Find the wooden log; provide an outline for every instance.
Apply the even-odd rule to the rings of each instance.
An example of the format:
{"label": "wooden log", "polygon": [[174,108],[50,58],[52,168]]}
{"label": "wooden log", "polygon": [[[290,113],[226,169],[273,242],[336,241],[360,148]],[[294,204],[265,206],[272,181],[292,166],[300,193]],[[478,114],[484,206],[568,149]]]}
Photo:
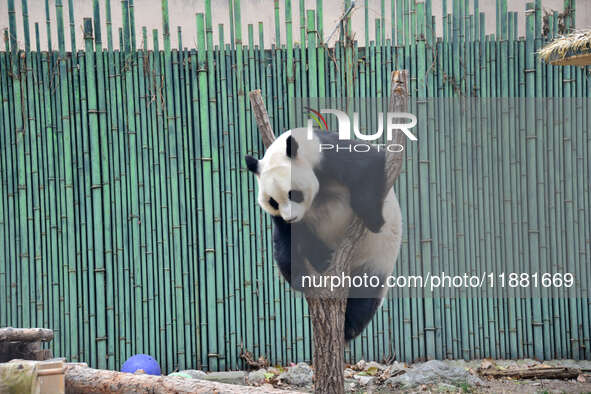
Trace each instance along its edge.
{"label": "wooden log", "polygon": [[477,372],[482,376],[496,378],[508,378],[506,377],[521,379],[573,379],[577,378],[581,371],[577,369],[562,367],[533,367],[531,368],[527,368],[511,370],[481,369]]}
{"label": "wooden log", "polygon": [[[314,389],[316,393],[344,393],[344,321],[348,289],[344,288],[334,290],[314,288],[313,294],[306,294],[311,319],[314,332],[314,344],[313,365],[315,370],[314,383]],[[354,247],[365,235],[367,231],[360,218],[356,217],[350,224],[345,237],[335,251],[330,266],[323,274],[329,276],[333,275],[339,276],[343,273],[349,274]],[[406,112],[408,107],[408,74],[406,70],[392,71],[389,112]],[[250,92],[249,96],[261,138],[265,147],[269,147],[275,138],[259,89]],[[401,170],[404,157],[403,153],[386,153],[386,194],[390,191]],[[397,130],[393,142],[405,147],[406,143],[406,137],[402,131]]]}
{"label": "wooden log", "polygon": [[0,363],[8,362],[15,359],[30,360],[34,360],[41,361],[53,358],[51,349],[41,349],[41,342],[0,342]]}
{"label": "wooden log", "polygon": [[0,328],[0,342],[35,342],[40,341],[47,342],[53,340],[53,332],[51,329],[39,328],[20,328],[6,327],[4,328]]}
{"label": "wooden log", "polygon": [[209,393],[213,392],[220,393],[279,393],[283,394],[296,392],[276,389],[242,386],[187,378],[125,373],[114,371],[92,369],[79,364],[67,364],[65,374],[66,392],[70,394],[115,393],[152,393],[156,394],[179,393]]}

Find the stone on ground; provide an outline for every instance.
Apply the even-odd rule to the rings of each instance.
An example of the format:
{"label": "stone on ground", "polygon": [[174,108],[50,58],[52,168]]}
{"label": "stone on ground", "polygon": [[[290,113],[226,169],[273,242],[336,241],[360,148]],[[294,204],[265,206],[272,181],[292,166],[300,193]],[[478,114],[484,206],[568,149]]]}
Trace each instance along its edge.
{"label": "stone on ground", "polygon": [[248,374],[248,378],[247,379],[249,384],[254,385],[260,385],[266,382],[266,376],[265,376],[267,372],[266,369],[258,369],[260,370],[253,371]]}
{"label": "stone on ground", "polygon": [[313,371],[311,367],[307,364],[302,361],[294,366],[289,367],[287,371],[280,374],[279,379],[291,385],[298,386],[304,386],[312,384],[313,378]]}
{"label": "stone on ground", "polygon": [[408,388],[420,385],[445,383],[450,384],[457,384],[480,385],[484,383],[482,380],[472,375],[463,368],[455,367],[448,364],[442,361],[436,360],[432,360],[427,362],[415,365],[408,369],[406,373],[401,375],[390,378],[385,383],[394,387],[401,387]]}

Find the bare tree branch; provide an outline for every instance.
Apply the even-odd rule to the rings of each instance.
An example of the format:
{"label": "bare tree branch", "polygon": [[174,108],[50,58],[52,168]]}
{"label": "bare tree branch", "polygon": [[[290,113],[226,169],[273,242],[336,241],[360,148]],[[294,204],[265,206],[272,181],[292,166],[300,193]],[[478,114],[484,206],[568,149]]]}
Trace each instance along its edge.
{"label": "bare tree branch", "polygon": [[262,100],[261,90],[254,90],[249,93],[249,97],[258,128],[260,136],[265,148],[267,148],[271,145],[275,138],[268,114],[265,108],[263,98]]}
{"label": "bare tree branch", "polygon": [[[391,112],[408,112],[408,70],[394,70],[391,75],[391,88],[388,111]],[[404,149],[400,153],[386,152],[386,158],[387,190],[390,190],[401,171],[404,159]],[[394,139],[394,143],[400,145],[405,148],[407,138],[401,130],[397,130]]]}

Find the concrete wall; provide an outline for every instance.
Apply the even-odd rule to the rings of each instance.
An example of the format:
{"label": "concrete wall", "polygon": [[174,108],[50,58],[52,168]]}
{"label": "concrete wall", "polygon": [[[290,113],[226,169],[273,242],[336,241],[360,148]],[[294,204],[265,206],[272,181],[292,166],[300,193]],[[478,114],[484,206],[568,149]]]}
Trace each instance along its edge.
{"label": "concrete wall", "polygon": [[[183,46],[196,47],[196,30],[195,13],[204,12],[204,0],[169,0],[169,10],[171,26],[171,38],[173,47],[177,47],[177,26],[181,26],[183,33]],[[243,35],[243,42],[247,42],[247,24],[254,24],[255,38],[258,44],[258,22],[262,20],[264,27],[265,47],[275,44],[274,9],[274,0],[241,0]],[[155,28],[162,30],[161,4],[160,0],[135,0],[135,16],[137,32],[137,44],[141,45],[141,27],[146,25],[151,48],[151,30]],[[38,21],[42,48],[47,49],[46,22],[44,0],[29,0],[29,18],[31,25],[32,46],[34,49],[34,23]],[[212,8],[214,28],[214,41],[218,42],[218,24],[223,24],[225,40],[229,42],[229,9],[227,0],[212,0]],[[325,39],[337,22],[344,9],[344,0],[331,1],[324,0],[324,33]],[[92,0],[73,0],[78,50],[83,47],[82,28],[82,18],[92,16]],[[358,0],[353,15],[353,28],[361,45],[364,41],[364,0]],[[576,13],[576,27],[591,27],[591,7],[587,6],[591,0],[579,0]],[[495,29],[495,1],[480,1],[480,11],[486,13],[486,25],[488,33],[493,33]],[[524,35],[525,6],[526,0],[508,0],[508,10],[518,12],[519,34]],[[118,47],[118,29],[121,25],[121,1],[111,0],[114,45]],[[294,30],[294,40],[299,42],[299,4],[300,0],[292,0],[292,17]],[[441,35],[442,11],[441,0],[433,0],[433,11],[436,18],[436,32]],[[55,15],[55,0],[49,0],[53,48],[57,46]],[[19,42],[23,47],[22,13],[21,1],[15,0]],[[0,29],[8,28],[7,0],[0,0]],[[379,17],[381,0],[369,0],[369,15],[371,20]],[[564,0],[542,0],[544,10],[562,10]],[[70,32],[68,14],[68,0],[63,0],[66,31],[66,43],[69,51],[70,45]],[[284,1],[280,1],[281,27],[281,42],[285,43],[285,16]],[[104,0],[100,0],[101,16],[103,23],[103,32],[106,32]],[[390,18],[386,17],[386,35],[390,38],[392,25]],[[309,9],[315,8],[316,0],[305,0],[305,7]],[[390,0],[386,0],[386,16],[391,15]],[[372,21],[369,34],[373,40],[374,26]],[[452,1],[448,1],[448,8],[447,12],[451,12]],[[106,43],[106,33],[102,38]]]}

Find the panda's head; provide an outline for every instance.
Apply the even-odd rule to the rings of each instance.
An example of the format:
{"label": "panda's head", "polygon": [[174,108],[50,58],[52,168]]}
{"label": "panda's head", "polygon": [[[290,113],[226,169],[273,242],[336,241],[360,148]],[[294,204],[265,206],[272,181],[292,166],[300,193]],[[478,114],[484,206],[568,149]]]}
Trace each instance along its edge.
{"label": "panda's head", "polygon": [[317,195],[319,188],[319,183],[314,171],[313,163],[309,159],[301,150],[300,145],[289,130],[277,138],[266,151],[264,157],[260,160],[248,155],[245,158],[248,170],[252,172],[257,176],[258,184],[258,203],[265,211],[274,216],[279,216],[288,223],[294,223],[302,220]]}

